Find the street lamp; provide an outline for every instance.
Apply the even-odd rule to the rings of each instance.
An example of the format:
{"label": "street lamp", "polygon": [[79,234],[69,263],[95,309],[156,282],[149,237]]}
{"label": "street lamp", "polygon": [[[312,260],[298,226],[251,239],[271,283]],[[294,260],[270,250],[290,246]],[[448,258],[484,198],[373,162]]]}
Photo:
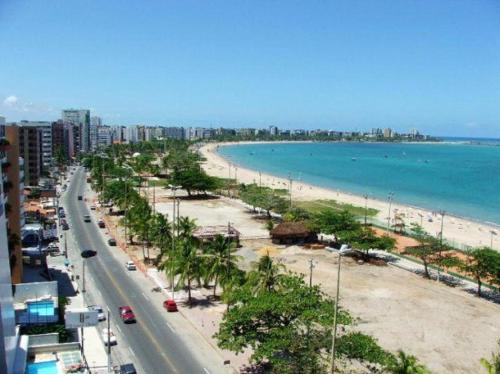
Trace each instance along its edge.
{"label": "street lamp", "polygon": [[[176,226],[176,195],[176,190],[181,188],[181,186],[171,185],[169,185],[169,187],[172,191],[173,197],[173,205],[172,226],[172,255],[175,251],[175,225],[178,231],[178,223]],[[174,287],[175,281],[174,276],[172,273],[171,280],[171,284],[172,300],[175,300],[174,299],[175,285]],[[178,215],[178,205],[177,207],[177,217]]]}
{"label": "street lamp", "polygon": [[393,192],[389,192],[388,197],[389,204],[389,208],[387,222],[387,231],[390,231],[390,224],[391,212],[391,208],[395,193]]}
{"label": "street lamp", "polygon": [[494,236],[498,235],[496,231],[492,230],[490,232],[491,235],[490,240],[490,248],[493,248],[493,236]]}
{"label": "street lamp", "polygon": [[337,289],[334,308],[334,319],[332,335],[332,347],[330,361],[331,359],[330,374],[333,374],[335,370],[335,357],[336,343],[337,323],[339,298],[340,284],[340,279],[341,259],[342,255],[339,250],[338,254],[338,258],[337,281]]}
{"label": "street lamp", "polygon": [[366,228],[367,225],[367,208],[368,194],[365,194],[364,197],[365,201],[365,205],[364,220],[364,224]]}

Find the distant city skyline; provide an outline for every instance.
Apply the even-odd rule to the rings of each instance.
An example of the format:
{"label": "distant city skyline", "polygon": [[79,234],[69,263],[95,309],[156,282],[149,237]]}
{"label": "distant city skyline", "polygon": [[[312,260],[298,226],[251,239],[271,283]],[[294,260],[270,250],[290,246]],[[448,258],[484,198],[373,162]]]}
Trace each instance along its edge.
{"label": "distant city skyline", "polygon": [[146,124],[167,126],[248,127],[264,128],[273,125],[288,129],[327,129],[343,131],[368,131],[374,127],[390,127],[402,133],[415,127],[424,133],[439,136],[500,137],[500,31],[498,27],[499,1],[465,1],[337,1],[333,3],[247,2],[177,2],[151,1],[146,8],[141,3],[124,5],[118,1],[55,1],[49,6],[41,2],[19,2],[8,0],[0,3],[0,41],[6,58],[0,59],[0,115],[11,121],[56,121],[64,108],[88,108],[93,116],[101,116],[103,124],[116,125]]}

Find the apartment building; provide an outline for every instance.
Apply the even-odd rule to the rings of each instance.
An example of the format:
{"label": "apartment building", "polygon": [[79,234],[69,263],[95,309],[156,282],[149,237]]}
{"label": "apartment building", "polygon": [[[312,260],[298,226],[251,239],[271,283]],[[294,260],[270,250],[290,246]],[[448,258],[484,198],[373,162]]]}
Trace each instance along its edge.
{"label": "apartment building", "polygon": [[40,153],[41,147],[41,132],[36,127],[28,126],[23,126],[11,125],[7,127],[9,134],[18,131],[18,142],[19,156],[24,159],[24,181],[27,186],[37,186],[41,177],[43,168],[42,165],[42,158]]}
{"label": "apartment building", "polygon": [[75,153],[84,152],[88,152],[90,149],[90,110],[83,109],[68,109],[62,111],[62,118],[63,122],[71,124],[78,127],[78,131],[74,131]]}
{"label": "apartment building", "polygon": [[98,133],[99,129],[102,125],[102,120],[99,116],[94,116],[90,118],[90,149],[91,151],[95,151],[97,149],[98,145]]}
{"label": "apartment building", "polygon": [[22,121],[17,124],[21,127],[34,128],[40,133],[39,152],[41,168],[41,174],[48,174],[50,170],[53,165],[53,156],[52,133],[52,125],[50,122],[34,121]]}
{"label": "apartment building", "polygon": [[108,146],[112,144],[112,132],[110,127],[108,126],[101,126],[96,130],[98,130],[97,135],[97,149]]}
{"label": "apartment building", "polygon": [[163,129],[163,136],[174,139],[178,139],[181,140],[186,138],[186,133],[184,128],[182,127],[167,127]]}

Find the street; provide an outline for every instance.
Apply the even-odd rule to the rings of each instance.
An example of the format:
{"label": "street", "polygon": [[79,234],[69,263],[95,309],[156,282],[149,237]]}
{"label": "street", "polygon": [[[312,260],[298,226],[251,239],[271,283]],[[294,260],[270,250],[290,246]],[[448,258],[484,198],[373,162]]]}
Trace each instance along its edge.
{"label": "street", "polygon": [[[63,196],[62,201],[70,221],[70,229],[77,247],[72,250],[92,249],[98,252],[96,257],[81,260],[85,262],[85,270],[87,277],[92,278],[94,286],[102,296],[105,301],[104,308],[108,307],[111,312],[112,319],[119,328],[120,333],[125,337],[130,353],[128,358],[130,362],[138,363],[145,373],[207,373],[207,364],[202,364],[199,360],[199,355],[193,354],[167,322],[159,309],[151,304],[150,299],[144,294],[144,285],[137,284],[125,268],[124,264],[119,262],[111,252],[120,250],[116,248],[110,249],[98,229],[94,218],[90,224],[83,221],[83,216],[91,214],[85,202],[77,199],[78,195],[85,195],[86,186],[85,173],[82,168],[78,168],[72,177],[67,191]],[[125,305],[131,306],[137,318],[137,323],[125,325],[121,322],[118,313],[118,308]],[[190,349],[196,349],[195,345]]]}

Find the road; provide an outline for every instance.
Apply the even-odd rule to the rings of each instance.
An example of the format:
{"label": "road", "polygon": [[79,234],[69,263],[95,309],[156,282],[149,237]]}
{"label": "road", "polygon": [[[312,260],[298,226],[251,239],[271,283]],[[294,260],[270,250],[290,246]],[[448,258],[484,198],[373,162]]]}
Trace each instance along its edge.
{"label": "road", "polygon": [[86,260],[86,272],[91,276],[96,287],[102,295],[112,313],[115,320],[119,321],[118,312],[119,306],[127,305],[132,307],[137,319],[137,323],[127,325],[123,324],[120,328],[130,348],[131,356],[129,361],[138,362],[146,373],[204,373],[208,372],[173,331],[169,327],[164,318],[157,309],[151,306],[144,297],[144,291],[130,276],[123,263],[118,262],[100,233],[95,221],[88,223],[83,222],[83,215],[91,214],[85,202],[77,199],[78,195],[84,195],[86,187],[84,169],[78,168],[71,179],[70,185],[62,200],[67,215],[71,221],[71,231],[79,250],[90,249],[97,250],[98,255]]}

